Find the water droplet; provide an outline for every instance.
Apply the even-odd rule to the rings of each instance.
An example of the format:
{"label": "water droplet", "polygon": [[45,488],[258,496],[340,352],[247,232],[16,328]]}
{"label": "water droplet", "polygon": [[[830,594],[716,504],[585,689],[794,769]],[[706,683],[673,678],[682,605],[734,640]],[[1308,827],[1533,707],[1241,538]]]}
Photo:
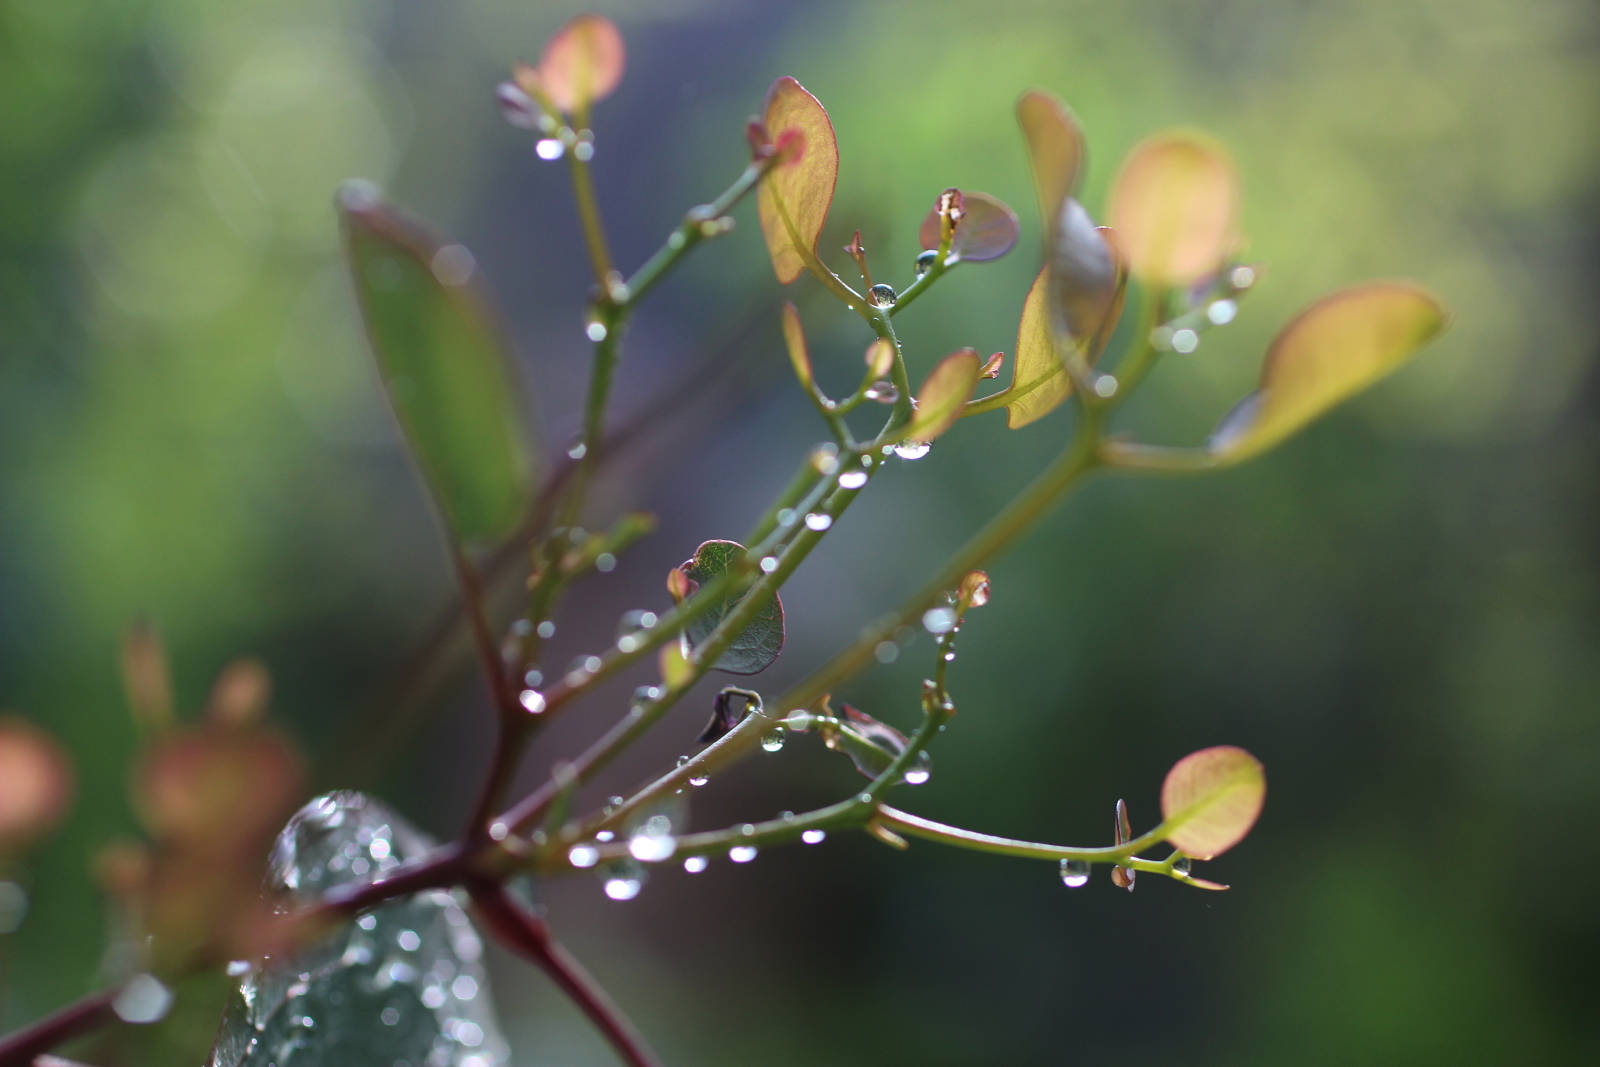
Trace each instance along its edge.
{"label": "water droplet", "polygon": [[1186,856],[1182,856],[1173,862],[1172,869],[1174,873],[1186,877],[1190,875],[1192,868],[1192,862],[1190,857]]}
{"label": "water droplet", "polygon": [[400,930],[396,937],[396,942],[403,951],[414,952],[420,948],[421,944],[420,936],[413,930]]}
{"label": "water droplet", "polygon": [[148,1024],[156,1022],[165,1017],[173,1002],[173,993],[160,980],[149,974],[138,974],[126,983],[112,1002],[113,1011],[123,1021],[132,1024]]}
{"label": "water droplet", "polygon": [[896,403],[899,397],[899,391],[892,381],[886,380],[880,380],[868,388],[864,395],[868,399],[873,400],[882,404],[889,405]]}
{"label": "water droplet", "polygon": [[591,140],[580,140],[574,147],[573,152],[574,158],[581,162],[588,162],[592,160],[594,155],[594,146]]}
{"label": "water droplet", "polygon": [[938,260],[938,250],[930,249],[924,251],[918,255],[915,261],[915,273],[919,277],[928,272]]}
{"label": "water droplet", "polygon": [[574,846],[569,850],[568,859],[572,866],[579,868],[586,868],[595,866],[598,862],[600,857],[599,849],[591,844],[580,844]]}
{"label": "water droplet", "polygon": [[755,859],[759,851],[753,846],[737,846],[729,850],[728,856],[731,861],[737,863],[747,863]]}
{"label": "water droplet", "polygon": [[368,914],[361,917],[357,922],[358,927],[366,931],[371,931],[377,927],[377,918],[373,915]]}
{"label": "water droplet", "polygon": [[803,832],[800,839],[807,844],[814,844],[821,843],[826,837],[826,831],[819,829],[811,829]]}
{"label": "water droplet", "polygon": [[779,526],[785,527],[792,526],[797,519],[798,514],[793,508],[782,508],[776,513],[775,518]]}
{"label": "water droplet", "polygon": [[597,343],[605,340],[608,335],[608,329],[606,325],[599,321],[590,321],[586,327],[586,335],[590,341]]}
{"label": "water droplet", "polygon": [[930,634],[941,635],[947,633],[955,628],[957,621],[957,613],[950,607],[936,607],[925,612],[922,618],[922,625]]}
{"label": "water droplet", "polygon": [[1117,379],[1112,375],[1107,374],[1098,376],[1093,385],[1095,394],[1103,398],[1109,398],[1115,395],[1119,387]]}
{"label": "water droplet", "polygon": [[1077,888],[1086,885],[1090,879],[1091,867],[1089,861],[1077,859],[1062,859],[1059,866],[1060,876],[1063,884],[1070,888]]}
{"label": "water droplet", "polygon": [[1200,340],[1198,333],[1192,329],[1185,328],[1174,331],[1171,341],[1172,348],[1179,353],[1186,354],[1194,352],[1199,346]]}
{"label": "water droplet", "polygon": [[892,451],[900,458],[906,460],[917,460],[927,455],[932,446],[930,442],[908,441],[892,446]]}
{"label": "water droplet", "polygon": [[519,696],[519,702],[528,713],[534,715],[542,714],[546,707],[546,700],[542,693],[535,689],[530,688],[522,691]]}
{"label": "water droplet", "polygon": [[691,777],[689,780],[690,785],[696,787],[701,787],[707,784],[710,779],[706,776],[700,776],[698,777]]}
{"label": "water droplet", "polygon": [[387,1026],[392,1026],[397,1025],[401,1017],[400,1012],[395,1007],[386,1007],[380,1014],[380,1019],[383,1024]]}
{"label": "water droplet", "polygon": [[641,878],[620,874],[608,876],[604,881],[604,891],[611,900],[624,901],[634,899],[639,893],[642,887],[642,882]]}
{"label": "water droplet", "polygon": [[1238,306],[1236,302],[1228,299],[1213,302],[1207,309],[1206,314],[1208,319],[1215,325],[1226,325],[1236,317]]}
{"label": "water droplet", "polygon": [[1233,288],[1241,290],[1251,287],[1256,280],[1256,272],[1249,266],[1234,267],[1229,276],[1229,281]]}
{"label": "water droplet", "polygon": [[779,560],[774,556],[767,556],[762,558],[759,564],[761,570],[765,573],[772,573],[779,567]]}
{"label": "water droplet", "polygon": [[608,573],[614,570],[617,565],[617,559],[612,553],[606,552],[602,552],[596,557],[595,564],[596,569],[602,573]]}
{"label": "water droplet", "polygon": [[490,825],[488,832],[490,839],[497,841],[503,841],[509,836],[510,828],[505,822],[497,820]]}
{"label": "water droplet", "polygon": [[833,523],[832,516],[822,513],[808,513],[805,518],[805,524],[809,530],[820,532],[827,530]]}
{"label": "water droplet", "polygon": [[582,460],[587,453],[587,447],[584,442],[580,441],[567,449],[567,454],[570,459],[577,460]]}
{"label": "water droplet", "polygon": [[430,268],[436,279],[443,285],[449,287],[463,286],[473,275],[476,265],[474,255],[462,244],[448,244],[438,249],[430,261]]}
{"label": "water droplet", "polygon": [[915,763],[904,773],[904,782],[909,785],[918,785],[926,783],[931,778],[931,762],[927,752],[922,752]]}
{"label": "water droplet", "polygon": [[781,751],[784,746],[786,738],[784,729],[780,726],[763,735],[760,743],[763,750],[770,753]]}
{"label": "water droplet", "polygon": [[944,662],[954,662],[956,658],[956,653],[952,650],[945,652],[942,657]]}
{"label": "water droplet", "polygon": [[651,818],[630,838],[629,851],[634,858],[643,862],[660,862],[671,858],[677,850],[677,839],[670,833],[671,823],[666,817],[657,815]]}
{"label": "water droplet", "polygon": [[899,656],[899,646],[893,640],[886,640],[875,646],[874,655],[879,662],[886,664],[894,662]]}
{"label": "water droplet", "polygon": [[687,857],[684,861],[683,866],[685,871],[692,874],[700,873],[706,870],[708,866],[708,859],[704,856],[697,855]]}
{"label": "water droplet", "polygon": [[617,631],[619,636],[634,634],[639,631],[653,628],[659,620],[655,612],[643,610],[633,610],[623,614],[619,620]]}
{"label": "water droplet", "polygon": [[858,489],[865,485],[868,479],[867,472],[859,470],[852,470],[839,475],[838,483],[841,488],[848,490]]}
{"label": "water droplet", "polygon": [[809,455],[809,461],[816,470],[824,475],[830,476],[837,472],[840,464],[838,457],[838,445],[828,442],[816,447]]}
{"label": "water droplet", "polygon": [[880,283],[872,286],[868,292],[868,300],[874,307],[883,308],[893,307],[897,301],[897,295],[893,287],[887,284]]}
{"label": "water droplet", "polygon": [[565,146],[559,138],[542,138],[535,143],[535,153],[541,160],[553,161],[561,158],[565,152]]}
{"label": "water droplet", "polygon": [[553,637],[556,632],[556,626],[554,622],[550,620],[543,620],[537,625],[536,632],[540,638],[547,639]]}

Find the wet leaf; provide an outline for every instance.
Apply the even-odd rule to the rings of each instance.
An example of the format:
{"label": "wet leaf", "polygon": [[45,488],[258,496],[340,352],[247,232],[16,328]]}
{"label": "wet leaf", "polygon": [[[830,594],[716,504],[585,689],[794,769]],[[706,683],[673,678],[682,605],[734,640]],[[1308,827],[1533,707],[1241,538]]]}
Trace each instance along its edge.
{"label": "wet leaf", "polygon": [[[713,666],[716,670],[743,675],[756,674],[770,666],[782,650],[784,639],[784,620],[781,600],[775,595],[750,624],[733,642]],[[711,540],[699,546],[694,556],[678,568],[702,587],[737,565],[745,555],[745,548],[733,541]],[[684,642],[689,649],[700,645],[746,593],[741,589],[729,595],[685,627]]]}
{"label": "wet leaf", "polygon": [[928,376],[917,396],[917,408],[910,422],[900,431],[900,440],[931,442],[948,430],[961,416],[964,406],[971,398],[982,375],[982,362],[975,350],[966,347],[944,358]]}
{"label": "wet leaf", "polygon": [[1076,346],[1085,361],[1092,364],[1107,343],[1121,310],[1124,288],[1117,250],[1111,242],[1112,231],[1097,227],[1079,202],[1070,198],[1065,200],[1049,251],[1050,291],[1053,329]]}
{"label": "wet leaf", "polygon": [[1153,285],[1189,285],[1215,272],[1238,245],[1239,186],[1233,163],[1219,147],[1190,133],[1167,133],[1148,139],[1134,148],[1114,181],[1109,203],[1110,224],[1119,232],[1130,272]]}
{"label": "wet leaf", "polygon": [[786,302],[783,309],[782,322],[782,329],[786,345],[798,380],[805,389],[810,391],[814,383],[814,372],[798,310],[793,303]]}
{"label": "wet leaf", "polygon": [[1017,116],[1028,145],[1042,219],[1049,228],[1054,226],[1064,200],[1076,194],[1084,167],[1085,151],[1083,134],[1075,115],[1056,96],[1037,90],[1029,90],[1018,100]]}
{"label": "wet leaf", "polygon": [[757,704],[746,691],[731,687],[723,689],[714,699],[712,716],[707,726],[696,738],[697,743],[712,744],[737,726]]}
{"label": "wet leaf", "polygon": [[[1002,257],[1016,245],[1020,234],[1017,216],[1005,203],[983,192],[963,192],[964,212],[956,227],[952,244],[952,252],[964,260],[975,262],[989,261]],[[941,242],[941,218],[937,202],[924,219],[919,234],[924,250],[938,250]]]}
{"label": "wet leaf", "polygon": [[[508,1061],[508,1047],[497,1027],[483,955],[483,943],[465,910],[450,891],[435,889],[386,902],[308,947],[255,964],[241,976],[227,1006],[210,1063],[213,1067],[384,1067],[400,1062],[419,1067],[500,1067]],[[269,870],[268,888],[298,904],[307,904],[337,886],[370,882],[404,864],[424,858],[434,843],[377,800],[355,793],[337,793],[314,800],[295,815],[277,840]]]}
{"label": "wet leaf", "polygon": [[1208,445],[1222,462],[1237,462],[1271,447],[1329,409],[1391,372],[1444,328],[1448,314],[1439,299],[1421,288],[1407,282],[1376,282],[1351,287],[1323,297],[1286,326],[1272,344],[1265,360],[1260,388],[1235,407],[1224,419]]}
{"label": "wet leaf", "polygon": [[1258,818],[1264,802],[1266,784],[1263,766],[1245,750],[1231,746],[1219,746],[1192,753],[1175,764],[1163,783],[1161,802],[1167,840],[1185,853],[1198,859],[1209,859],[1232,848],[1247,835]]}
{"label": "wet leaf", "polygon": [[1057,354],[1049,309],[1049,267],[1038,274],[1026,298],[1019,327],[1016,358],[1014,362],[1012,383],[1008,392],[1013,398],[1007,405],[1007,425],[1013,429],[1028,425],[1054,410],[1071,394],[1071,382]]}
{"label": "wet leaf", "polygon": [[[825,724],[818,728],[823,740],[830,749],[845,753],[865,778],[876,779],[909,747],[909,738],[896,728],[845,704],[836,724]],[[911,768],[912,773],[921,770],[924,781],[930,764],[924,754]]]}
{"label": "wet leaf", "polygon": [[543,53],[538,71],[539,80],[552,102],[565,113],[577,112],[614,91],[623,76],[626,55],[623,39],[615,24],[600,16],[585,13],[572,19],[549,41]]}
{"label": "wet leaf", "polygon": [[371,184],[354,182],[344,185],[338,198],[344,221],[347,252],[370,343],[387,395],[411,450],[450,528],[462,541],[495,540],[511,532],[527,508],[532,489],[533,450],[504,338],[492,314],[471,255],[463,246],[441,242],[384,201]]}
{"label": "wet leaf", "polygon": [[[805,257],[795,248],[796,240],[813,256],[831,205],[837,179],[839,163],[837,143],[832,124],[823,106],[792,77],[781,77],[768,90],[763,110],[764,126],[773,143],[782,147],[788,137],[798,144],[797,158],[779,162],[762,181],[758,194],[758,213],[778,281],[787,285],[805,271]],[[794,231],[793,235],[779,212],[780,200]]]}
{"label": "wet leaf", "polygon": [[0,853],[38,838],[51,830],[68,810],[74,791],[74,778],[70,761],[64,749],[47,733],[18,716],[0,716]]}

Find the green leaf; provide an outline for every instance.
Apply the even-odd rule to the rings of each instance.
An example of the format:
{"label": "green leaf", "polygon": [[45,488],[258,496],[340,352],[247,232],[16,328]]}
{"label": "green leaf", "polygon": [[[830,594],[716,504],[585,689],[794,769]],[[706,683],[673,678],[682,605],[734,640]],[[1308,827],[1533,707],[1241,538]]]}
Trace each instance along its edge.
{"label": "green leaf", "polygon": [[[983,262],[1000,258],[1010,251],[1018,241],[1020,230],[1016,214],[1002,200],[981,192],[962,192],[962,214],[954,232],[951,251],[952,257],[971,262]],[[942,236],[940,206],[937,201],[923,221],[919,233],[920,244],[926,250],[939,249]]]}
{"label": "green leaf", "polygon": [[812,389],[814,381],[814,373],[806,339],[798,310],[792,302],[785,302],[782,315],[782,331],[797,378],[802,386],[808,391]]}
{"label": "green leaf", "polygon": [[1109,202],[1110,223],[1117,232],[1130,271],[1140,279],[1155,285],[1187,286],[1215,272],[1238,245],[1239,187],[1233,163],[1223,150],[1211,142],[1188,133],[1166,133],[1149,139],[1134,147],[1114,181]]}
{"label": "green leaf", "polygon": [[1235,463],[1270,448],[1334,406],[1388,374],[1442,330],[1449,316],[1441,302],[1426,290],[1407,282],[1374,282],[1351,287],[1324,297],[1288,324],[1274,341],[1265,360],[1260,389],[1240,402],[1222,421],[1208,446],[1221,463]]}
{"label": "green leaf", "polygon": [[1049,267],[1039,272],[1026,298],[1019,328],[1013,378],[1008,394],[1014,398],[1007,404],[1007,423],[1010,428],[1017,429],[1036,421],[1055,409],[1071,394],[1071,381],[1058,357],[1050,323],[1049,292]]}
{"label": "green leaf", "polygon": [[758,192],[758,215],[779,282],[787,285],[805,271],[805,261],[779,210],[779,199],[807,253],[814,255],[834,195],[839,165],[837,141],[832,124],[823,106],[792,77],[781,77],[770,86],[762,112],[768,139],[788,157],[792,143],[797,151],[793,158],[784,158],[764,178]]}
{"label": "green leaf", "polygon": [[944,358],[928,376],[917,396],[917,408],[912,418],[899,432],[899,440],[931,442],[948,430],[961,416],[965,405],[971,398],[982,375],[982,362],[975,350],[966,347]]}
{"label": "green leaf", "polygon": [[1053,95],[1037,90],[1029,90],[1018,100],[1017,116],[1028,145],[1042,219],[1048,228],[1054,226],[1064,201],[1077,193],[1085,158],[1084,138],[1076,117],[1069,108]]}
{"label": "green leaf", "polygon": [[[839,722],[821,725],[819,732],[825,744],[831,749],[846,754],[859,772],[869,779],[876,779],[909,747],[909,739],[901,731],[844,703]],[[908,779],[914,783],[928,780],[931,763],[926,753],[921,753],[908,769]]]}
{"label": "green leaf", "polygon": [[372,350],[387,395],[410,448],[450,529],[460,541],[495,540],[511,532],[529,505],[534,473],[533,450],[506,346],[470,253],[461,245],[444,243],[387,203],[369,182],[348,182],[337,199],[343,216],[347,255]]}
{"label": "green leaf", "polygon": [[[756,674],[770,666],[781,652],[784,641],[784,619],[781,599],[775,594],[745,630],[739,634],[713,667],[724,672],[745,675]],[[679,570],[700,586],[704,586],[736,567],[745,556],[745,548],[733,541],[711,540],[701,544],[692,558],[681,565]],[[685,652],[701,644],[744,596],[746,591],[741,589],[724,597],[708,611],[689,623],[684,630]]]}
{"label": "green leaf", "polygon": [[1232,848],[1247,835],[1258,818],[1264,802],[1266,783],[1263,767],[1249,752],[1235,746],[1217,746],[1193,753],[1176,763],[1164,781],[1161,798],[1166,839],[1185,853],[1199,859],[1209,859]]}

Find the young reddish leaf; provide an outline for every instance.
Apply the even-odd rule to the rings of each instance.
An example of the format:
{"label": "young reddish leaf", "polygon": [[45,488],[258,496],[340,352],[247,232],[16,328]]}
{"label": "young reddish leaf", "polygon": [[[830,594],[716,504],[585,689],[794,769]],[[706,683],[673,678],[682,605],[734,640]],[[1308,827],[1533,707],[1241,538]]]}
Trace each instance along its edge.
{"label": "young reddish leaf", "polygon": [[1375,282],[1350,287],[1322,298],[1290,322],[1274,341],[1265,360],[1260,388],[1237,405],[1224,419],[1210,441],[1210,450],[1223,462],[1237,462],[1271,447],[1329,409],[1391,372],[1443,329],[1449,315],[1440,301],[1429,292],[1407,282]]}
{"label": "young reddish leaf", "polygon": [[591,103],[609,95],[621,81],[625,64],[625,49],[621,35],[614,23],[600,16],[585,13],[569,21],[546,45],[538,71],[539,80],[553,103],[564,112],[581,111]]}
{"label": "young reddish leaf", "polygon": [[33,840],[49,831],[65,813],[71,801],[74,783],[71,765],[67,754],[50,735],[20,717],[0,716],[0,853]]}
{"label": "young reddish leaf", "polygon": [[944,358],[928,376],[917,396],[917,408],[911,420],[900,431],[900,439],[921,442],[931,442],[948,430],[961,416],[963,407],[972,396],[982,373],[982,362],[974,349],[964,348]]}
{"label": "young reddish leaf", "polygon": [[1168,774],[1162,787],[1161,804],[1169,842],[1196,859],[1210,859],[1233,847],[1246,836],[1258,818],[1264,802],[1266,784],[1263,766],[1245,750],[1231,746],[1219,746],[1195,752],[1179,761]]}
{"label": "young reddish leaf", "polygon": [[764,125],[774,144],[784,150],[785,138],[798,139],[798,158],[781,160],[765,177],[758,192],[758,213],[776,275],[781,284],[792,283],[805,269],[805,257],[796,247],[796,240],[813,256],[834,195],[839,165],[837,142],[831,122],[824,107],[792,77],[781,77],[769,88],[763,110]]}
{"label": "young reddish leaf", "polygon": [[895,351],[893,344],[885,339],[879,338],[870,345],[866,351],[864,359],[871,374],[874,378],[882,379],[888,376],[893,366]]}
{"label": "young reddish leaf", "polygon": [[1120,235],[1130,271],[1142,280],[1155,285],[1187,286],[1215,272],[1238,244],[1239,187],[1232,161],[1220,148],[1191,134],[1169,133],[1150,138],[1133,149],[1114,182],[1110,198],[1110,222]]}
{"label": "young reddish leaf", "polygon": [[303,770],[296,750],[274,731],[259,728],[237,729],[209,725],[168,736],[145,755],[136,772],[135,795],[143,821],[155,836],[180,848],[222,852],[272,834],[291,810],[303,788]]}
{"label": "young reddish leaf", "polygon": [[1018,100],[1017,116],[1028,145],[1042,219],[1048,228],[1054,226],[1064,200],[1076,194],[1085,161],[1084,137],[1076,117],[1056,96],[1037,90],[1029,90]]}
{"label": "young reddish leaf", "polygon": [[798,379],[803,387],[808,391],[812,389],[814,378],[812,363],[798,310],[793,303],[785,302],[782,318],[782,330],[791,361]]}
{"label": "young reddish leaf", "polygon": [[1052,411],[1067,398],[1071,390],[1071,382],[1057,354],[1049,306],[1049,267],[1038,274],[1026,298],[1019,328],[1016,357],[1013,366],[1013,380],[1007,394],[1014,398],[1007,403],[1007,424],[1013,429],[1028,425]]}
{"label": "young reddish leaf", "polygon": [[207,706],[207,717],[213,721],[227,726],[240,727],[251,725],[259,721],[265,713],[271,692],[270,675],[260,661],[241,659],[230,663],[216,679]]}
{"label": "young reddish leaf", "polygon": [[991,582],[986,572],[979,570],[973,570],[963,577],[958,590],[959,601],[964,611],[967,607],[981,607],[988,604],[991,594]]}
{"label": "young reddish leaf", "polygon": [[[784,641],[784,619],[781,599],[775,595],[772,599],[711,667],[729,673],[748,675],[759,673],[771,664],[781,652]],[[740,563],[745,555],[744,547],[733,541],[713,540],[702,543],[693,557],[681,565],[679,570],[702,587]],[[745,594],[744,588],[724,596],[718,604],[686,625],[683,634],[684,653],[702,643]]]}
{"label": "young reddish leaf", "polygon": [[998,377],[1004,363],[1005,356],[1003,352],[996,352],[985,362],[981,370],[981,377],[985,379],[993,379]]}
{"label": "young reddish leaf", "polygon": [[339,193],[348,259],[372,350],[390,402],[412,452],[452,532],[463,541],[494,540],[512,531],[529,504],[533,479],[533,450],[506,344],[471,255],[462,245],[443,243],[387,203],[370,183],[350,182]]}
{"label": "young reddish leaf", "polygon": [[[706,744],[714,743],[740,723],[757,704],[745,691],[731,687],[723,689],[714,699],[712,717],[702,733],[696,737],[697,743]],[[736,707],[735,700],[740,702]]]}
{"label": "young reddish leaf", "polygon": [[[964,260],[975,262],[989,261],[1002,257],[1014,247],[1018,240],[1020,232],[1017,216],[1005,203],[983,192],[964,192],[964,211],[956,227],[952,244],[952,254]],[[942,237],[940,206],[937,202],[922,222],[919,236],[923,249],[932,250],[940,247]]]}

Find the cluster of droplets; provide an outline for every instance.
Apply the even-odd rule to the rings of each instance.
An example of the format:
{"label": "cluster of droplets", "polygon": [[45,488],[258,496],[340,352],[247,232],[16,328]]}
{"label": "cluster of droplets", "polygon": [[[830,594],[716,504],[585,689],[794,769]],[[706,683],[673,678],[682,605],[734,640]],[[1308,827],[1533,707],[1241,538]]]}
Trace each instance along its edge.
{"label": "cluster of droplets", "polygon": [[1178,325],[1161,325],[1152,330],[1151,343],[1158,350],[1189,354],[1197,350],[1201,342],[1201,331],[1210,326],[1222,326],[1232,322],[1238,314],[1238,295],[1253,287],[1257,278],[1255,269],[1247,265],[1236,265],[1195,291],[1191,298],[1197,305],[1195,311],[1181,317]]}

